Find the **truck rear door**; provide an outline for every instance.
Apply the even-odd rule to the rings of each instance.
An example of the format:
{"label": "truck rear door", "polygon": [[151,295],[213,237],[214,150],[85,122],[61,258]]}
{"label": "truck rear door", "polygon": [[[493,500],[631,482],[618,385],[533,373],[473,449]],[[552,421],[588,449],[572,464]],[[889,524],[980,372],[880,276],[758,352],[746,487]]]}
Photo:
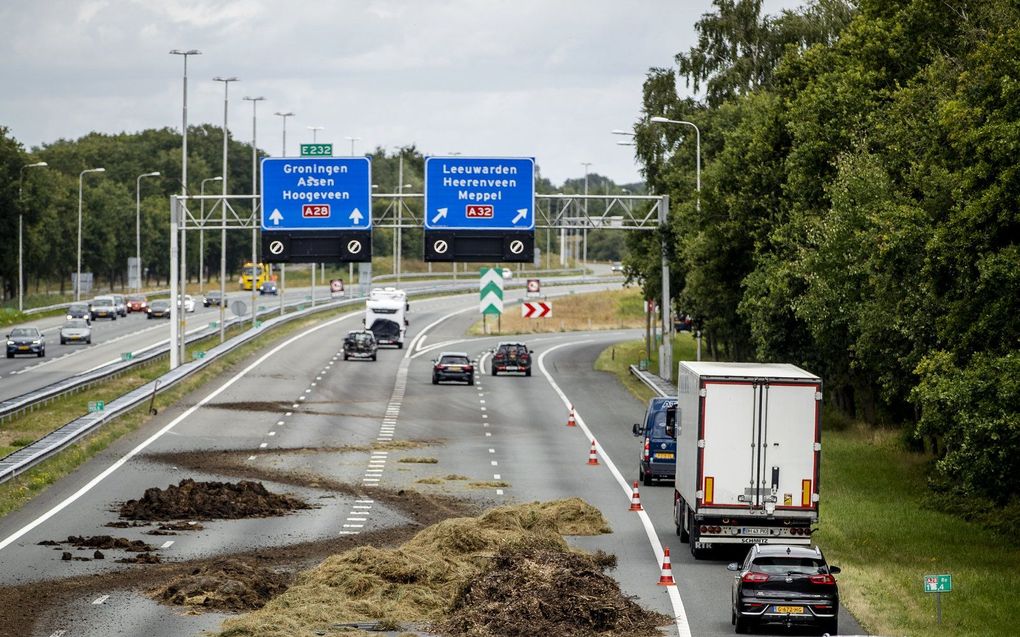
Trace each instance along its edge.
{"label": "truck rear door", "polygon": [[704,440],[699,467],[702,505],[712,507],[764,509],[770,501],[779,509],[813,509],[817,483],[818,453],[814,447],[818,439],[819,403],[816,399],[817,385],[810,383],[770,383],[766,378],[744,381],[705,380],[700,439]]}

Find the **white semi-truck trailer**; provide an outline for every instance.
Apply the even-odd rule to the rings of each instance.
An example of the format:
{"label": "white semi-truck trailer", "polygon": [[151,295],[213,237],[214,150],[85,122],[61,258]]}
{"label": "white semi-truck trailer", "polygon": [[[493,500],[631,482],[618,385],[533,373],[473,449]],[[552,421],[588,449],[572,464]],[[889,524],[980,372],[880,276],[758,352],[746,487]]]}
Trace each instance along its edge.
{"label": "white semi-truck trailer", "polygon": [[822,379],[791,364],[680,362],[678,376],[678,417],[674,506],[675,528],[682,541],[690,543],[692,553],[697,559],[714,546],[728,544],[811,544],[812,525],[818,522]]}

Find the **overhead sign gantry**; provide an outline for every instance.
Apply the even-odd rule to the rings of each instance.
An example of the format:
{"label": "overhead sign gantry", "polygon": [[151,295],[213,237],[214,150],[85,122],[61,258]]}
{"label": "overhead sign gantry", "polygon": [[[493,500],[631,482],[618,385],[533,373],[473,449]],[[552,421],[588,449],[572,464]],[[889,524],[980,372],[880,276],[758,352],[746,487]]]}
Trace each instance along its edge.
{"label": "overhead sign gantry", "polygon": [[262,254],[264,262],[362,262],[371,260],[371,166],[368,157],[307,157],[303,158],[267,158],[262,161]]}
{"label": "overhead sign gantry", "polygon": [[471,157],[454,156],[450,157],[428,157],[425,162],[425,261],[489,262],[493,261],[530,262],[534,257],[535,201],[535,177],[534,160],[529,158]]}

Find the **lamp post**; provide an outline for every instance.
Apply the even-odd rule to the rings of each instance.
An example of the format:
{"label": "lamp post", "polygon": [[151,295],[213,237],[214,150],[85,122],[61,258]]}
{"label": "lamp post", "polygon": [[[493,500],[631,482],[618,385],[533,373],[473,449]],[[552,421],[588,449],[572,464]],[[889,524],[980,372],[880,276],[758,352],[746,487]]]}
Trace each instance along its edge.
{"label": "lamp post", "polygon": [[[287,157],[286,128],[287,118],[295,115],[295,113],[290,111],[274,113],[282,118],[282,148],[281,157]],[[281,317],[284,313],[285,305],[284,301],[285,293],[285,264],[281,264],[280,271],[280,282],[278,294],[280,301],[280,311]]]}
{"label": "lamp post", "polygon": [[307,126],[306,128],[312,132],[313,140],[313,144],[317,142],[317,132],[321,130],[325,130],[323,126]]}
{"label": "lamp post", "polygon": [[81,283],[81,275],[82,215],[83,183],[83,176],[87,173],[96,173],[105,172],[105,168],[101,168],[87,169],[81,172],[79,176],[78,220],[77,239],[77,264],[75,284],[75,301],[80,301]]}
{"label": "lamp post", "polygon": [[[252,103],[253,110],[252,125],[252,197],[258,197],[257,142],[257,126],[256,115],[257,103],[266,99],[261,96],[256,97],[244,97],[243,99]],[[252,315],[252,328],[256,326],[256,291],[254,272],[257,261],[257,233],[258,227],[255,216],[257,205],[257,199],[252,199],[252,237],[251,260],[253,270],[252,275],[252,291],[251,301]]]}
{"label": "lamp post", "polygon": [[236,77],[218,77],[213,77],[213,81],[222,82],[224,87],[224,107],[222,177],[221,226],[221,259],[220,282],[219,323],[219,334],[221,344],[225,339],[225,330],[224,326],[225,314],[224,302],[225,298],[226,254],[226,198],[228,190],[228,143],[229,139],[228,124],[228,107],[229,83],[239,81]]}
{"label": "lamp post", "polygon": [[[182,173],[181,180],[183,197],[188,195],[187,182],[188,137],[187,96],[188,83],[187,74],[187,66],[188,56],[202,54],[198,49],[181,50],[175,49],[169,52],[173,55],[179,55],[183,57],[183,95],[182,118]],[[180,362],[177,356],[179,341],[183,347],[184,338],[183,333],[178,331],[177,307],[172,299],[170,304],[171,320],[170,350],[171,368],[175,368]],[[175,285],[177,276],[175,260],[178,258],[176,240],[172,240],[171,245],[171,288],[172,296],[178,292]],[[175,239],[181,228],[175,227],[171,229],[172,238]],[[175,222],[183,228],[183,220],[179,219]],[[184,211],[179,211],[182,217]],[[181,236],[183,242],[183,232]]]}
{"label": "lamp post", "polygon": [[204,267],[204,225],[205,221],[204,212],[204,192],[205,184],[210,181],[222,181],[222,175],[216,177],[208,178],[201,180],[200,193],[203,197],[200,201],[200,213],[201,223],[199,227],[200,231],[200,270],[199,274],[200,290],[204,292],[204,285],[206,278]]}
{"label": "lamp post", "polygon": [[19,206],[18,237],[18,308],[19,312],[23,311],[23,286],[24,282],[23,265],[23,212],[21,209],[23,190],[23,179],[24,171],[29,168],[48,166],[47,162],[42,161],[22,166],[19,172],[19,192],[18,196]]}
{"label": "lamp post", "polygon": [[182,135],[182,194],[187,196],[187,137],[188,139],[187,96],[188,83],[187,76],[187,66],[188,56],[193,55],[201,55],[201,51],[194,49],[184,51],[175,49],[168,53],[182,56],[184,61],[183,82]]}
{"label": "lamp post", "polygon": [[160,176],[160,172],[156,171],[139,175],[136,180],[136,263],[138,270],[138,285],[136,290],[141,290],[141,270],[140,247],[140,182],[142,178],[149,177]]}
{"label": "lamp post", "polygon": [[582,230],[583,240],[582,263],[582,280],[586,279],[587,243],[587,228],[589,223],[588,212],[588,181],[589,169],[592,164],[591,162],[581,162],[585,169],[584,182],[584,226]]}
{"label": "lamp post", "polygon": [[350,156],[354,156],[355,152],[355,142],[360,140],[362,138],[349,136],[345,136],[344,139],[350,141],[351,147]]}
{"label": "lamp post", "polygon": [[701,176],[701,161],[700,138],[700,130],[697,125],[691,122],[682,120],[674,120],[660,116],[650,117],[650,122],[657,123],[664,123],[678,125],[684,125],[692,127],[695,131],[696,135],[696,189],[697,193],[696,206],[696,210],[700,212]]}

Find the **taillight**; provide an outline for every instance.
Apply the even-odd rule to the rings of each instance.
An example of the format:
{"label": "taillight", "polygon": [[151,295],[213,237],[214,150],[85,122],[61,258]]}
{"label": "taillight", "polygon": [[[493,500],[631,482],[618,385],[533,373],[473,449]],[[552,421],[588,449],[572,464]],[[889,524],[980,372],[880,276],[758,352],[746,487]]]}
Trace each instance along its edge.
{"label": "taillight", "polygon": [[465,367],[466,371],[472,372],[473,370],[473,365],[468,365]]}
{"label": "taillight", "polygon": [[836,585],[836,580],[832,575],[828,574],[818,574],[810,577],[809,580],[812,584],[827,585]]}
{"label": "taillight", "polygon": [[768,581],[769,577],[767,574],[759,572],[753,572],[753,571],[745,574],[741,577],[741,581],[745,583],[763,583]]}
{"label": "taillight", "polygon": [[647,460],[650,458],[650,439],[645,437],[644,447],[643,451],[644,459]]}
{"label": "taillight", "polygon": [[440,364],[436,364],[434,368],[436,370],[443,370],[444,368],[444,366]]}

